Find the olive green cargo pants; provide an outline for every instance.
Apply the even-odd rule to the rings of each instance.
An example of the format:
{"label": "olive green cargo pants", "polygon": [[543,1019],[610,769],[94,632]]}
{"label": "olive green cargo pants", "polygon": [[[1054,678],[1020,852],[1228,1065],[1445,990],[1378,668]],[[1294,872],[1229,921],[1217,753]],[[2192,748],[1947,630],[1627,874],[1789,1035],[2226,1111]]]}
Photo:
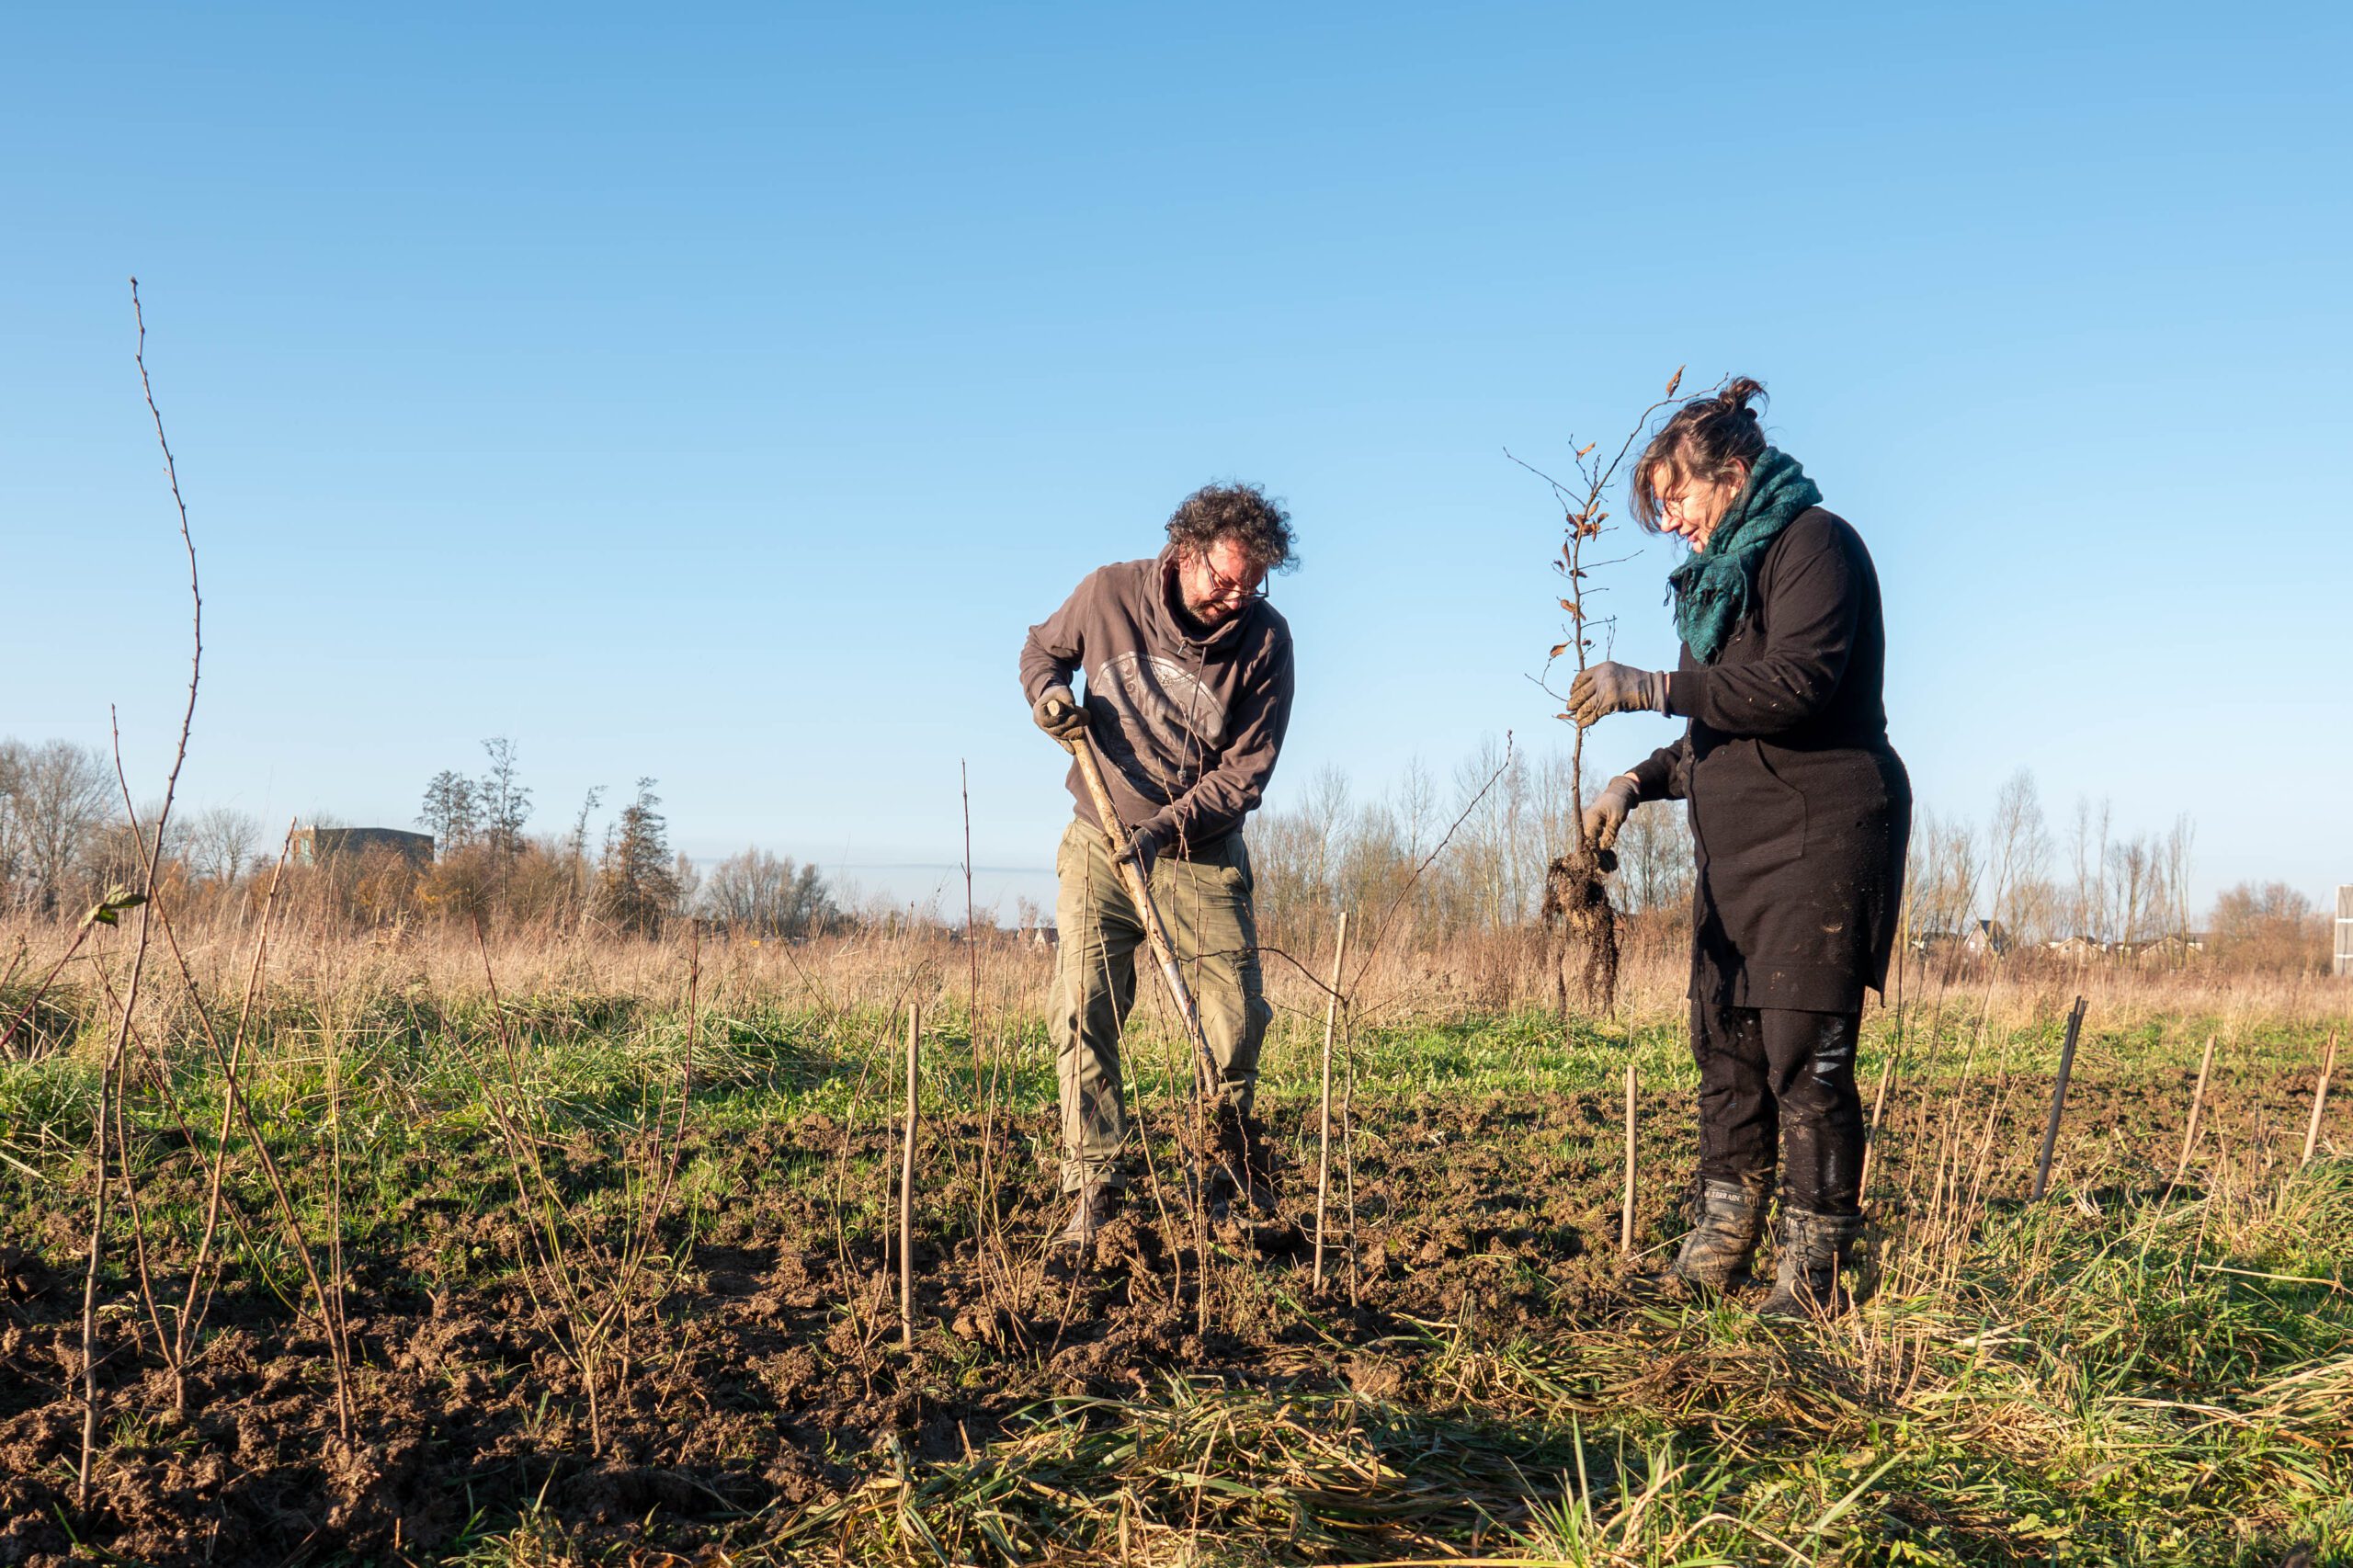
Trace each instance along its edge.
{"label": "olive green cargo pants", "polygon": [[[1048,1024],[1056,1052],[1063,1146],[1063,1187],[1072,1192],[1088,1179],[1120,1185],[1117,1162],[1127,1131],[1121,1080],[1120,1035],[1135,999],[1138,957],[1152,964],[1140,913],[1122,885],[1101,832],[1074,819],[1057,851],[1059,950]],[[1272,1009],[1264,998],[1252,903],[1253,880],[1243,835],[1238,831],[1190,860],[1161,856],[1152,872],[1152,892],[1199,1010],[1219,1071],[1219,1096],[1246,1115],[1254,1096],[1260,1051]]]}

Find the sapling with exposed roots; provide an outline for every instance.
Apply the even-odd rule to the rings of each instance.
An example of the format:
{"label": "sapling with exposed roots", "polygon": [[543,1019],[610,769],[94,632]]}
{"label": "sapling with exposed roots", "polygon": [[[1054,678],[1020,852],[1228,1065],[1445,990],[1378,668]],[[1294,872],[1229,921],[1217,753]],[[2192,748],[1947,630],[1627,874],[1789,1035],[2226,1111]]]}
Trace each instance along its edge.
{"label": "sapling with exposed roots", "polygon": [[[1573,845],[1568,852],[1552,859],[1547,869],[1541,915],[1549,928],[1558,922],[1563,943],[1556,954],[1556,1000],[1564,1016],[1567,1008],[1566,971],[1572,949],[1581,953],[1580,985],[1587,1007],[1603,1013],[1614,1008],[1619,961],[1618,918],[1605,879],[1617,869],[1611,847],[1588,840],[1584,820],[1583,726],[1578,727],[1573,747]],[[1659,399],[1644,410],[1614,455],[1603,461],[1591,441],[1574,449],[1575,481],[1566,483],[1522,461],[1519,465],[1546,482],[1563,512],[1563,540],[1552,567],[1565,585],[1558,605],[1568,619],[1565,639],[1551,647],[1540,685],[1563,706],[1559,718],[1574,722],[1567,698],[1549,684],[1550,669],[1565,655],[1574,657],[1576,673],[1588,668],[1595,629],[1611,627],[1614,618],[1597,617],[1588,607],[1592,572],[1620,562],[1589,560],[1586,551],[1609,529],[1604,499],[1628,455],[1646,433],[1654,415],[1673,400],[1684,371],[1678,366]]]}

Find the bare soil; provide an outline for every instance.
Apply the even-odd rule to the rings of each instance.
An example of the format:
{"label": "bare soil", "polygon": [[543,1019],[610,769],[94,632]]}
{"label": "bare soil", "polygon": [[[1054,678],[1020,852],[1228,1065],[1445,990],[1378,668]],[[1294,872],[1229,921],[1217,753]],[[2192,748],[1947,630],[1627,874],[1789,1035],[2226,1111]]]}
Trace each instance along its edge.
{"label": "bare soil", "polygon": [[[1269,1388],[1352,1389],[1370,1399],[1433,1401],[1412,1320],[1467,1323],[1483,1337],[1564,1342],[1638,1310],[1615,1244],[1621,1108],[1599,1092],[1531,1104],[1497,1099],[1366,1108],[1356,1127],[1354,1234],[1335,1169],[1331,1276],[1320,1299],[1311,1293],[1313,1147],[1303,1105],[1272,1107],[1267,1119],[1291,1153],[1277,1218],[1216,1233],[1207,1331],[1199,1326],[1200,1261],[1171,1193],[1143,1176],[1086,1270],[1051,1264],[1042,1244],[1061,1221],[1049,1113],[995,1119],[988,1175],[1000,1223],[985,1234],[977,1119],[926,1127],[915,1348],[902,1349],[883,1227],[897,1130],[810,1120],[706,1139],[693,1153],[729,1169],[728,1189],[698,1214],[685,1265],[637,1324],[608,1403],[604,1452],[591,1454],[579,1380],[515,1267],[528,1249],[489,1149],[445,1153],[387,1186],[406,1195],[352,1243],[348,1331],[357,1365],[355,1440],[341,1441],[316,1315],[229,1276],[181,1415],[150,1343],[131,1344],[142,1312],[127,1272],[106,1280],[103,1437],[88,1506],[76,1507],[83,1193],[59,1192],[54,1209],[6,1217],[0,1282],[0,1563],[64,1563],[80,1545],[145,1563],[429,1560],[533,1504],[577,1532],[689,1555],[745,1514],[784,1514],[864,1483],[893,1448],[918,1463],[991,1443],[1039,1399],[1060,1393],[1148,1394],[1166,1369]],[[2177,1149],[2187,1088],[2169,1074],[2073,1088],[2062,1166],[2097,1165],[2119,1189],[2160,1189]],[[1657,1248],[1675,1237],[1693,1132],[1688,1094],[1646,1100],[1638,1246]],[[2222,1140],[2295,1143],[2309,1077],[2237,1080],[2208,1115]],[[1968,1091],[1982,1107],[2007,1094],[1995,1166],[2003,1188],[2025,1189],[2049,1083],[2024,1079]],[[1913,1098],[1898,1092],[1880,1174],[1898,1172]],[[152,1183],[151,1204],[196,1179],[181,1168]]]}

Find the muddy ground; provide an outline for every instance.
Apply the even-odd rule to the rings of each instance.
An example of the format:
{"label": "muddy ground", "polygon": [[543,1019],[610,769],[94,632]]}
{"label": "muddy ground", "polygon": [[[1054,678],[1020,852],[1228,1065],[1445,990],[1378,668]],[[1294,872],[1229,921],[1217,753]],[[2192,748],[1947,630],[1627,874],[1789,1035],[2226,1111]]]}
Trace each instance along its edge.
{"label": "muddy ground", "polygon": [[[1302,1104],[1267,1108],[1290,1158],[1279,1218],[1216,1234],[1209,1327],[1201,1328],[1192,1230],[1144,1182],[1081,1273],[1044,1262],[1042,1241],[1060,1219],[1047,1112],[995,1123],[989,1175],[1004,1225],[982,1237],[981,1131],[972,1119],[926,1129],[914,1351],[899,1347],[895,1286],[884,1267],[884,1195],[896,1169],[896,1130],[810,1121],[702,1138],[693,1153],[723,1168],[682,1270],[649,1288],[605,1375],[603,1452],[593,1457],[579,1372],[563,1353],[562,1323],[536,1304],[504,1156],[486,1142],[392,1173],[384,1211],[355,1222],[347,1256],[354,1436],[342,1440],[319,1318],[230,1271],[177,1415],[170,1377],[132,1331],[143,1315],[120,1247],[101,1293],[103,1417],[90,1501],[77,1507],[82,1220],[88,1195],[52,1188],[55,1207],[7,1215],[0,1335],[0,1563],[62,1563],[81,1546],[149,1563],[431,1560],[533,1506],[576,1531],[691,1552],[748,1513],[779,1519],[860,1484],[885,1463],[952,1457],[1017,1429],[1024,1408],[1055,1393],[1149,1394],[1163,1371],[1411,1402],[1424,1393],[1413,1319],[1467,1323],[1481,1338],[1563,1341],[1635,1310],[1617,1244],[1621,1106],[1602,1092],[1533,1105],[1496,1099],[1363,1108],[1354,1139],[1355,1244],[1336,1178],[1330,1283],[1311,1292],[1313,1148]],[[2123,1084],[2075,1085],[2060,1172],[2096,1170],[2110,1194],[2161,1188],[2178,1146],[2186,1086],[2171,1073]],[[1638,1246],[1656,1249],[1675,1237],[1693,1136],[1688,1094],[1645,1097]],[[2236,1081],[2208,1121],[2225,1142],[2297,1143],[2310,1074]],[[2049,1085],[2013,1083],[1994,1162],[1996,1192],[2023,1192]],[[1888,1214],[1921,1099],[1898,1093],[1874,1186]],[[150,1204],[188,1196],[193,1168],[169,1167],[151,1182]],[[587,1189],[611,1175],[577,1150],[571,1176]],[[309,1306],[281,1259],[285,1296]],[[1924,1098],[1936,1116],[1954,1101],[1945,1089]],[[176,1294],[171,1258],[150,1261]]]}

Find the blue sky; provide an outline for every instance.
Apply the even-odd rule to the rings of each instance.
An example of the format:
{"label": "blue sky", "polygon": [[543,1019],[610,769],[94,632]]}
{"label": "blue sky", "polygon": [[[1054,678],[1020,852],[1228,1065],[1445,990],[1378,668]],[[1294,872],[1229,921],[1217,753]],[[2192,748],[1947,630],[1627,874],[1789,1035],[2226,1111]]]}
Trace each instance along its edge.
{"label": "blue sky", "polygon": [[[1528,676],[1556,636],[1549,498],[1501,450],[1542,462],[1624,426],[1677,364],[1767,381],[1772,430],[1871,543],[1889,603],[1893,734],[1930,806],[1982,813],[2005,776],[2032,767],[2052,816],[2105,795],[2128,831],[2195,815],[2200,887],[2276,876],[2316,894],[2353,875],[2347,439],[2350,14],[2342,6],[1358,6],[511,8],[42,7],[17,16],[0,70],[1,733],[101,742],[118,703],[132,766],[160,779],[184,672],[181,567],[133,369],[126,275],[142,277],[155,373],[204,560],[209,660],[187,800],[402,824],[434,770],[477,766],[482,736],[512,735],[550,830],[589,787],[657,775],[679,843],[703,856],[754,843],[834,865],[952,861],[961,851],[957,765],[969,760],[978,860],[1042,869],[1064,812],[1058,752],[1029,728],[1012,674],[1020,636],[1094,564],[1149,552],[1173,502],[1211,476],[1262,481],[1293,508],[1306,566],[1276,586],[1299,638],[1301,700],[1275,801],[1333,764],[1375,792],[1418,756],[1438,773],[1504,729],[1543,749],[1566,738]],[[1623,657],[1672,661],[1654,540],[1614,575]],[[1604,767],[1637,757],[1665,726],[1622,719],[1595,733]]]}

